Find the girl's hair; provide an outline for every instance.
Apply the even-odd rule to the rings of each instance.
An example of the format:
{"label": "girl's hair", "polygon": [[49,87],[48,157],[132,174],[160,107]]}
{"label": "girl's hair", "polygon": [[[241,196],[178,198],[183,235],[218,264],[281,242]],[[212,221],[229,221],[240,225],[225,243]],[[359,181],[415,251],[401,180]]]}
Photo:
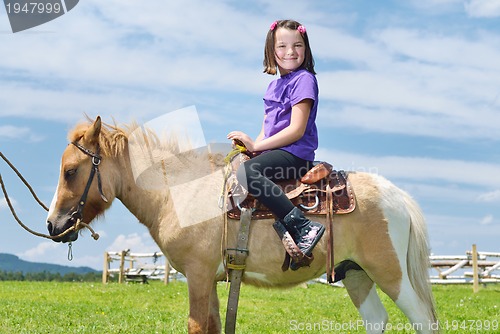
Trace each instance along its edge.
{"label": "girl's hair", "polygon": [[304,28],[299,22],[292,20],[280,20],[273,23],[270,29],[267,34],[266,39],[264,51],[264,62],[263,60],[264,71],[263,72],[268,74],[275,75],[277,72],[277,65],[275,55],[275,38],[276,32],[278,28],[284,28],[292,30],[296,30],[301,26],[301,35],[304,41],[305,45],[305,58],[303,63],[300,68],[304,68],[305,69],[313,74],[317,74],[314,70],[314,61],[311,50],[309,42],[307,33]]}

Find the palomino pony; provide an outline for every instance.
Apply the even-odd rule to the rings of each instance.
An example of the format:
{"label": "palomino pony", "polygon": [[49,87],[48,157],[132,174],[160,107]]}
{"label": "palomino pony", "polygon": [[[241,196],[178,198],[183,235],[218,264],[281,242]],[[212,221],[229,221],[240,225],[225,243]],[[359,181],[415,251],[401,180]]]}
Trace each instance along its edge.
{"label": "palomino pony", "polygon": [[[47,226],[51,235],[57,235],[72,227],[79,217],[89,222],[107,209],[116,197],[149,229],[150,234],[176,270],[184,274],[187,279],[190,309],[188,323],[188,333],[220,333],[221,327],[216,282],[225,278],[221,248],[224,236],[224,212],[203,222],[186,226],[179,222],[168,184],[153,190],[139,186],[133,175],[128,142],[131,130],[112,126],[102,126],[99,116],[95,121],[79,125],[68,134],[70,143],[63,153],[59,183],[48,215]],[[382,177],[366,173],[348,173],[357,197],[357,206],[353,213],[334,217],[334,247],[336,264],[346,260],[356,262],[363,270],[348,270],[343,282],[352,301],[361,314],[367,333],[382,333],[389,316],[377,294],[376,285],[393,300],[409,319],[418,333],[436,333],[437,321],[433,297],[428,281],[428,245],[426,227],[421,211],[409,195]],[[284,257],[283,247],[272,226],[273,220],[258,220],[252,222],[248,245],[249,253],[242,281],[256,286],[275,287],[293,286],[320,276],[325,272],[327,241],[325,236],[313,251],[315,259],[309,267],[283,272],[281,267]],[[197,209],[187,214],[213,210],[219,200],[221,184],[214,182],[197,189],[204,200],[186,206]],[[162,168],[170,173],[184,170],[192,164],[209,160],[222,166],[223,156],[193,154],[181,159],[170,159]],[[228,247],[235,247],[240,222],[229,220],[226,235]],[[69,242],[77,239],[78,233],[74,231],[55,241]],[[165,155],[176,156],[174,149]]]}

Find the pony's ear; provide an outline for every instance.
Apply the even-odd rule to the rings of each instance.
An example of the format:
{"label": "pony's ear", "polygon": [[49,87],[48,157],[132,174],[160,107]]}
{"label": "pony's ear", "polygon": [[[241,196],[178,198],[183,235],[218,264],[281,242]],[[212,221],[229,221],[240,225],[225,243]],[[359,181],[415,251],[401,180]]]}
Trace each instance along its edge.
{"label": "pony's ear", "polygon": [[85,142],[92,143],[97,143],[101,129],[101,120],[100,116],[97,116],[96,120],[94,122],[85,133],[83,138]]}

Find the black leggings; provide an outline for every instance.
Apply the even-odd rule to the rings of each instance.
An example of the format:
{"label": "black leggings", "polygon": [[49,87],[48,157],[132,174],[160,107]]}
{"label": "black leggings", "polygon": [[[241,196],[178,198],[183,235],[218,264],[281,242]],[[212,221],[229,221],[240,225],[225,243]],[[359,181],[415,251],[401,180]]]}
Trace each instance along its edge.
{"label": "black leggings", "polygon": [[263,153],[243,163],[239,168],[237,172],[237,178],[240,184],[247,189],[250,194],[256,198],[274,213],[279,219],[283,219],[294,207],[292,203],[278,186],[273,181],[298,178],[302,177],[312,166],[311,162],[297,157],[286,151],[277,149]]}

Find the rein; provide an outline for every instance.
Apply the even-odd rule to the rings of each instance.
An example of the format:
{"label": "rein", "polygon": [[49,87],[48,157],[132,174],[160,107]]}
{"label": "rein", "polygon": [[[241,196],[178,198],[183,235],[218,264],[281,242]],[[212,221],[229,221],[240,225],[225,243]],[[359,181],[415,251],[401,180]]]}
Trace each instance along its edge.
{"label": "rein", "polygon": [[[14,218],[20,226],[33,235],[53,240],[60,238],[72,232],[77,231],[82,228],[86,228],[90,230],[92,237],[96,240],[98,240],[99,236],[90,226],[82,221],[81,213],[83,210],[83,206],[76,211],[75,212],[80,212],[80,217],[73,216],[74,212],[71,218],[76,220],[75,224],[65,231],[57,235],[52,236],[37,232],[32,230],[20,220],[16,213],[6,189],[5,185],[0,172],[0,185],[8,206]],[[47,207],[38,197],[31,186],[28,182],[11,162],[7,158],[1,151],[0,156],[15,173],[29,190],[36,201],[45,211],[50,211]],[[93,166],[89,179],[88,186],[89,187],[95,171]],[[69,245],[68,259],[72,258],[71,251],[71,242]],[[82,197],[85,201],[88,191],[87,187],[84,196],[82,194]],[[98,176],[98,183],[100,183],[100,176]],[[102,197],[102,190],[100,186],[99,187]],[[98,160],[100,164],[100,157],[96,155],[99,159]],[[94,156],[92,162],[94,166]]]}

